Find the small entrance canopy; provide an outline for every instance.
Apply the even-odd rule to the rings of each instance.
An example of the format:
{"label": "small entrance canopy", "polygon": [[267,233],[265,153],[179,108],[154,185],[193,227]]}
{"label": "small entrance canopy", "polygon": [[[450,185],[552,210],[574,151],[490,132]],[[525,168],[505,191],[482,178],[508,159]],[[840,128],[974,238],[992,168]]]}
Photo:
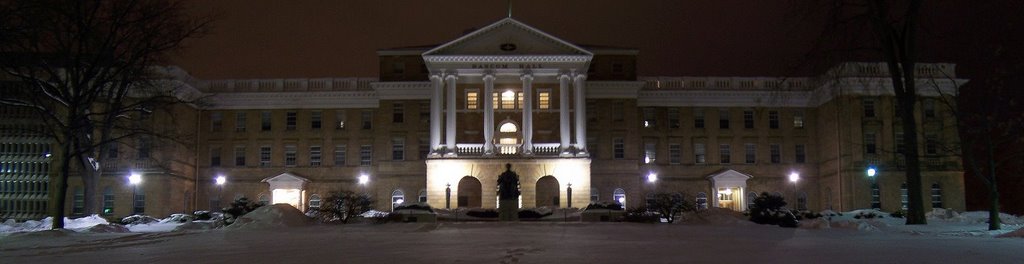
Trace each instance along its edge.
{"label": "small entrance canopy", "polygon": [[711,205],[716,207],[727,208],[738,211],[746,210],[747,204],[745,193],[747,189],[747,180],[752,179],[751,175],[743,173],[731,169],[727,169],[705,177],[712,182],[714,197],[714,201]]}
{"label": "small entrance canopy", "polygon": [[309,181],[308,179],[286,172],[276,176],[270,177],[262,180],[261,182],[265,182],[269,184],[269,189],[271,193],[271,204],[286,203],[300,210],[304,210],[304,187]]}

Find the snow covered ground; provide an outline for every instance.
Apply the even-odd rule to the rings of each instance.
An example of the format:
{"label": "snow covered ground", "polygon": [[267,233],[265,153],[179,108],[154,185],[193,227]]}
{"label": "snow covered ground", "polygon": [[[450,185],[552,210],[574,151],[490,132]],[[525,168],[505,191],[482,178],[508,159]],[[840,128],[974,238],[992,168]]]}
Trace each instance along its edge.
{"label": "snow covered ground", "polygon": [[461,222],[328,225],[311,223],[295,217],[299,211],[267,210],[252,213],[245,228],[222,228],[207,230],[200,228],[184,228],[171,232],[138,233],[140,226],[128,226],[132,232],[123,233],[100,230],[19,232],[0,235],[0,260],[5,263],[93,263],[102,262],[213,263],[236,262],[277,263],[641,263],[738,262],[797,263],[850,262],[867,263],[1024,263],[1024,237],[995,238],[1024,227],[1020,218],[1004,219],[1008,224],[1001,231],[987,231],[985,223],[972,212],[949,217],[933,215],[926,226],[907,226],[883,212],[884,218],[856,219],[856,211],[833,216],[831,220],[803,221],[801,228],[784,228],[754,224],[744,220],[740,214],[717,210],[685,216],[676,224],[545,222],[500,223],[494,222]]}

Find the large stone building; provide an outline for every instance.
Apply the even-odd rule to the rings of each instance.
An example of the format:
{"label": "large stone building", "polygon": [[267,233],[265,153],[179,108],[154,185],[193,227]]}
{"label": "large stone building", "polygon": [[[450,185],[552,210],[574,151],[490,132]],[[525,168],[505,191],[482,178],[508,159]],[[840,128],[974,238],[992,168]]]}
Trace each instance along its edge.
{"label": "large stone building", "polygon": [[[497,207],[496,180],[508,163],[521,179],[520,207],[582,207],[595,201],[620,202],[629,207],[643,206],[647,196],[655,192],[686,193],[698,206],[746,210],[754,195],[764,192],[782,195],[796,208],[846,210],[875,207],[890,212],[906,207],[907,195],[901,154],[900,119],[895,117],[893,94],[883,63],[845,63],[815,77],[637,77],[636,70],[637,49],[574,45],[508,17],[442,45],[379,50],[380,79],[356,78],[227,80],[195,80],[180,71],[177,80],[210,96],[210,104],[180,115],[196,123],[176,122],[197,135],[193,153],[163,158],[194,165],[169,174],[166,170],[139,170],[145,180],[139,186],[145,213],[156,215],[221,207],[239,196],[274,203],[288,203],[302,209],[316,206],[333,191],[348,190],[372,194],[380,211],[402,203],[425,202],[434,207]],[[960,160],[938,146],[958,140],[950,115],[935,99],[950,96],[966,80],[956,79],[953,64],[920,64],[917,69],[921,97],[918,109],[926,207],[965,208]],[[111,170],[100,188],[112,188],[112,207],[130,206],[132,187],[125,182],[131,166]],[[23,189],[10,189],[9,171],[4,173],[0,213],[10,210],[5,203]],[[128,214],[130,210],[112,209],[115,215]],[[129,163],[139,155],[120,155]],[[870,167],[878,174],[866,175]]]}

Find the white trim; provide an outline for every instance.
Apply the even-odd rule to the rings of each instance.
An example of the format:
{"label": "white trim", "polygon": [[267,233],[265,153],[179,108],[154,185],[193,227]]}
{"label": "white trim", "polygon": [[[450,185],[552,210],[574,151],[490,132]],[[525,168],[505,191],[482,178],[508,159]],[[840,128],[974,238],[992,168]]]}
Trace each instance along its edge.
{"label": "white trim", "polygon": [[536,34],[553,41],[557,44],[565,46],[589,57],[593,56],[593,53],[571,43],[567,42],[521,22],[510,17],[503,19],[451,41],[423,53],[425,58],[429,55],[433,55],[451,47],[461,44],[466,41],[477,36],[483,35],[490,31],[506,25],[517,26],[522,28],[529,32]]}

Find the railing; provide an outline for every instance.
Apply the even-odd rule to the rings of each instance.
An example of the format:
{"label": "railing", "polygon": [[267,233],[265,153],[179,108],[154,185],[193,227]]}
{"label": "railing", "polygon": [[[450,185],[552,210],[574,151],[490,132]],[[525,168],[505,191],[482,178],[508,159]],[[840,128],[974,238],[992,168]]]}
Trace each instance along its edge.
{"label": "railing", "polygon": [[761,77],[642,77],[638,78],[645,83],[644,89],[661,90],[772,90],[782,88],[801,90],[806,90],[810,89],[810,82],[808,78],[783,78]]}
{"label": "railing", "polygon": [[199,86],[202,91],[215,93],[220,92],[281,92],[304,91],[367,91],[372,90],[370,84],[377,80],[374,78],[319,78],[315,79],[263,79],[217,80],[203,81],[199,82]]}
{"label": "railing", "polygon": [[461,143],[457,144],[456,145],[458,155],[483,155],[483,144]]}
{"label": "railing", "polygon": [[503,155],[513,155],[517,154],[520,148],[521,144],[496,144],[495,146],[498,151],[498,154]]}
{"label": "railing", "polygon": [[[484,144],[476,143],[457,143],[456,146],[458,156],[484,156]],[[559,155],[560,145],[559,143],[536,143],[532,145],[533,152],[532,156],[555,156]],[[518,144],[495,144],[495,155],[505,157],[523,154],[523,144],[516,143]]]}
{"label": "railing", "polygon": [[560,144],[558,143],[536,143],[532,145],[534,155],[559,155]]}

